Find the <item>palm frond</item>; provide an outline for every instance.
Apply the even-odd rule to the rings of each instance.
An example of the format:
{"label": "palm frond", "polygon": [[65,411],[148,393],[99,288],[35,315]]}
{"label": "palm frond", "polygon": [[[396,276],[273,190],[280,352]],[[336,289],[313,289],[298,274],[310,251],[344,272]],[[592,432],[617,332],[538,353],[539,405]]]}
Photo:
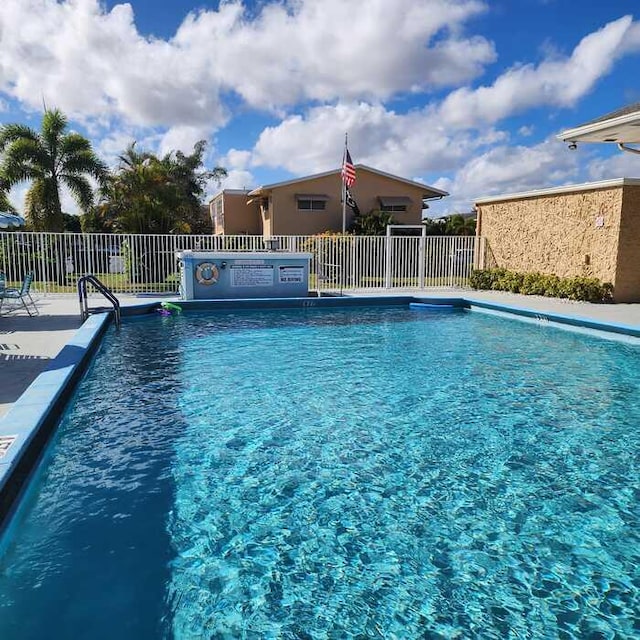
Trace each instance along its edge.
{"label": "palm frond", "polygon": [[93,189],[89,181],[84,177],[77,175],[62,174],[60,177],[61,180],[70,191],[74,199],[82,210],[86,212],[93,206],[94,198],[94,194]]}
{"label": "palm frond", "polygon": [[86,149],[80,149],[72,154],[68,154],[60,159],[59,169],[61,173],[68,174],[86,174],[90,175],[100,183],[104,182],[108,173],[108,168],[104,162],[92,151],[90,146]]}
{"label": "palm frond", "polygon": [[44,174],[41,170],[40,167],[29,162],[25,162],[13,157],[6,157],[0,168],[0,173],[1,179],[4,185],[9,188],[17,184],[26,180],[44,178]]}
{"label": "palm frond", "polygon": [[73,156],[75,154],[87,151],[91,152],[91,143],[83,136],[77,133],[72,132],[62,137],[59,142],[58,150],[61,157]]}
{"label": "palm frond", "polygon": [[49,151],[50,155],[55,157],[63,134],[67,126],[68,121],[65,115],[58,109],[46,110],[43,117],[40,136],[44,145]]}
{"label": "palm frond", "polygon": [[25,196],[25,214],[29,221],[32,228],[37,231],[62,231],[64,224],[57,191],[54,187],[51,180],[35,180]]}
{"label": "palm frond", "polygon": [[8,195],[4,190],[0,190],[0,212],[17,213],[16,209],[9,200]]}
{"label": "palm frond", "polygon": [[15,184],[25,179],[35,178],[46,173],[51,167],[51,161],[45,149],[39,143],[39,141],[28,138],[14,140],[5,150],[4,157],[0,166],[0,172],[11,185]]}
{"label": "palm frond", "polygon": [[34,141],[38,141],[38,134],[28,126],[16,123],[7,124],[0,127],[0,152],[4,151],[7,146],[11,143],[21,139],[29,139]]}

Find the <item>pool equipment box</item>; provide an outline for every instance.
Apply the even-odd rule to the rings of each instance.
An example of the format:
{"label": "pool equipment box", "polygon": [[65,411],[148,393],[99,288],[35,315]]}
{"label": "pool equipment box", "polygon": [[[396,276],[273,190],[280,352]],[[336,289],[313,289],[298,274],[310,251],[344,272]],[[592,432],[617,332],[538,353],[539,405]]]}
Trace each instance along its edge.
{"label": "pool equipment box", "polygon": [[180,268],[182,300],[205,299],[262,298],[306,297],[309,291],[308,282],[311,253],[263,252],[200,252],[182,251],[176,253]]}

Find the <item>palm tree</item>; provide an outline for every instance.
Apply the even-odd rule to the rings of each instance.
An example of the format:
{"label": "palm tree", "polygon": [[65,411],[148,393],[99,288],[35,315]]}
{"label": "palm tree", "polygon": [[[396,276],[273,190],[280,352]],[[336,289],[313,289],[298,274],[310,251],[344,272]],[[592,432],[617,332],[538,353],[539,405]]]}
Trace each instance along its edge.
{"label": "palm tree", "polygon": [[221,166],[208,171],[201,166],[206,143],[202,141],[195,144],[193,154],[186,155],[179,151],[170,153],[160,158],[151,152],[137,150],[135,142],[129,145],[120,159],[119,165],[102,189],[102,202],[99,208],[100,218],[111,223],[115,230],[131,233],[185,233],[197,231],[201,224],[202,208],[201,201],[205,193],[207,180],[219,180],[228,173]]}
{"label": "palm tree", "polygon": [[45,110],[39,133],[24,124],[8,124],[0,127],[0,151],[3,155],[0,165],[0,180],[8,188],[24,181],[31,181],[31,186],[25,197],[25,212],[33,229],[43,231],[63,231],[64,223],[60,200],[60,190],[63,185],[68,189],[81,209],[87,211],[93,204],[93,190],[89,177],[103,183],[107,174],[107,167],[95,154],[89,141],[77,132],[65,133],[68,123],[66,116],[57,110]]}
{"label": "palm tree", "polygon": [[12,213],[16,213],[15,209],[9,200],[8,195],[5,191],[0,188],[0,212]]}
{"label": "palm tree", "polygon": [[476,218],[464,216],[459,214],[453,214],[447,218],[445,228],[447,235],[458,236],[468,236],[475,235],[476,227]]}

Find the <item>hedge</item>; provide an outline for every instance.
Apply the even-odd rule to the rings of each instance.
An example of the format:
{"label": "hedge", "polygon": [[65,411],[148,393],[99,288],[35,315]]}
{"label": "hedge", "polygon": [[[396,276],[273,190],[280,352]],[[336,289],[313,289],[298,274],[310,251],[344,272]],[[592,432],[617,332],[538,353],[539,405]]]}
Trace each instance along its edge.
{"label": "hedge", "polygon": [[470,277],[470,285],[476,290],[491,290],[508,291],[528,295],[537,295],[570,299],[579,301],[600,302],[612,302],[613,287],[612,283],[601,283],[598,279],[578,276],[569,278],[561,278],[555,275],[548,275],[537,273],[522,273],[514,272],[501,268],[473,270]]}

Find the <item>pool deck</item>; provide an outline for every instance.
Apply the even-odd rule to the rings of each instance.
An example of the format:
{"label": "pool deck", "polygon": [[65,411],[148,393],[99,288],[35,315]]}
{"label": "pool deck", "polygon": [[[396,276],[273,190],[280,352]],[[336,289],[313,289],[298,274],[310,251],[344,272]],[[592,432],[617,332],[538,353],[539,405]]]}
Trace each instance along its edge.
{"label": "pool deck", "polygon": [[[77,298],[71,295],[61,296],[49,295],[36,300],[41,315],[31,318],[22,309],[0,317],[0,421],[27,388],[74,335],[81,325]],[[529,296],[500,292],[481,292],[457,288],[451,289],[417,290],[365,290],[348,291],[347,296],[386,296],[447,297],[464,298],[469,301],[489,302],[528,310],[543,314],[556,314],[581,318],[606,323],[630,326],[640,330],[640,303],[632,304],[601,305],[533,296]],[[162,298],[118,296],[123,307],[153,302]]]}

